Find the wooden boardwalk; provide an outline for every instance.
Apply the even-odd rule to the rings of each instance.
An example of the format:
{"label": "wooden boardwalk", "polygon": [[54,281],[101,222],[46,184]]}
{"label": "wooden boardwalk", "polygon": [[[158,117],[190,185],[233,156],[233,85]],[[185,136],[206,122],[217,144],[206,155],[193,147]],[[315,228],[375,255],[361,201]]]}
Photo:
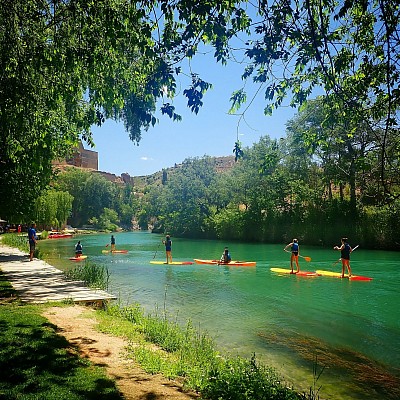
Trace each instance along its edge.
{"label": "wooden boardwalk", "polygon": [[67,280],[61,271],[42,260],[34,259],[31,263],[28,256],[19,250],[0,244],[0,269],[5,275],[12,285],[20,299],[25,302],[38,303],[42,303],[54,301],[72,301],[76,303],[87,303],[101,305],[106,301],[116,299],[116,297],[102,290],[96,290],[86,287],[82,282]]}

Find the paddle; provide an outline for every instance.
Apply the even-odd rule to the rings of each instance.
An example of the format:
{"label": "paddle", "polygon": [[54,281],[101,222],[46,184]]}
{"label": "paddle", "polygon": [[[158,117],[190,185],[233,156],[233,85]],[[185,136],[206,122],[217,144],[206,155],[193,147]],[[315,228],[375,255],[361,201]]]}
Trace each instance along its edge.
{"label": "paddle", "polygon": [[[340,261],[341,261],[341,258],[339,258],[336,262],[331,265],[334,266]],[[360,245],[356,245],[352,250],[351,252],[355,251],[359,246]]]}
{"label": "paddle", "polygon": [[[309,262],[311,261],[311,257],[299,255],[299,257],[303,257],[301,258],[305,259],[305,261]],[[290,253],[292,253],[286,249],[284,249],[285,252]]]}
{"label": "paddle", "polygon": [[154,260],[155,258],[161,243],[159,243],[153,257]]}

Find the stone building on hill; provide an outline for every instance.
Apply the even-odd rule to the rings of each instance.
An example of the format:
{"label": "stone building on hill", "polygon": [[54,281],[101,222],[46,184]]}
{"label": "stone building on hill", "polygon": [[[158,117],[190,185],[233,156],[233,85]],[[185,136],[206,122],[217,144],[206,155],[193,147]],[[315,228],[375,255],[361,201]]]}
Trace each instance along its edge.
{"label": "stone building on hill", "polygon": [[91,150],[84,149],[82,142],[80,142],[74,154],[70,158],[53,162],[53,165],[58,168],[63,169],[63,167],[74,167],[89,170],[102,176],[109,181],[123,185],[124,184],[129,184],[133,186],[134,182],[134,178],[127,173],[123,173],[120,177],[112,173],[101,171],[98,170],[98,152]]}
{"label": "stone building on hill", "polygon": [[54,162],[54,166],[74,166],[80,168],[88,169],[98,171],[98,152],[91,150],[84,149],[82,142],[79,142],[78,147],[71,158]]}

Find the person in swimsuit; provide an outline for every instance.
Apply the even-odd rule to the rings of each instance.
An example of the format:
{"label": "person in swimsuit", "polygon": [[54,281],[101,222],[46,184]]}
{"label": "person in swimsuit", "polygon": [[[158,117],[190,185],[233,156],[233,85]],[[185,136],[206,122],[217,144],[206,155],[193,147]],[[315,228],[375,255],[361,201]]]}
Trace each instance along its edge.
{"label": "person in swimsuit", "polygon": [[116,250],[115,247],[115,238],[112,234],[111,236],[111,252]]}
{"label": "person in swimsuit", "polygon": [[335,246],[333,250],[337,250],[341,251],[342,271],[341,277],[344,278],[345,270],[347,267],[348,275],[349,279],[352,275],[351,271],[350,262],[350,254],[352,250],[351,246],[349,245],[347,241],[348,239],[344,237],[344,238],[341,239],[341,246]]}
{"label": "person in swimsuit", "polygon": [[[299,255],[299,246],[298,241],[297,239],[293,239],[293,241],[287,245],[285,246],[284,251],[288,251],[287,250],[290,246],[291,250],[291,257],[290,261],[291,273],[297,273],[300,271],[298,259]],[[296,272],[294,272],[293,267],[293,262],[295,262],[297,268]]]}
{"label": "person in swimsuit", "polygon": [[167,264],[170,263],[172,263],[172,242],[169,235],[166,235],[165,241],[164,239],[163,242],[164,246],[165,244],[166,256],[166,260]]}

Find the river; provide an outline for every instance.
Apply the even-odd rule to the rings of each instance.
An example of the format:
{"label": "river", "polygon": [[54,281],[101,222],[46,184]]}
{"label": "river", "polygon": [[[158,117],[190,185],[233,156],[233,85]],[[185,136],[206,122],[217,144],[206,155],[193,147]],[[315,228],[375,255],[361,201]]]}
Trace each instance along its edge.
{"label": "river", "polygon": [[[102,254],[110,239],[108,234],[81,235],[72,239],[55,239],[39,241],[38,246],[49,263],[61,269],[69,268],[74,264],[67,259],[72,255],[77,240],[81,240],[84,252],[90,261],[107,266],[111,274],[109,291],[118,297],[122,304],[139,303],[146,312],[162,314],[165,310],[169,317],[184,324],[189,320],[202,331],[206,331],[223,351],[249,358],[254,352],[258,360],[274,367],[286,379],[288,384],[305,391],[313,385],[313,367],[323,371],[317,383],[322,399],[400,399],[400,325],[399,296],[400,290],[399,253],[358,248],[351,256],[352,274],[373,277],[370,282],[324,277],[309,278],[271,273],[270,267],[288,268],[290,255],[283,251],[284,243],[277,245],[173,238],[173,260],[190,261],[194,258],[211,259],[219,258],[225,246],[229,247],[233,259],[258,262],[256,267],[234,267],[203,265],[152,265],[149,261],[166,259],[161,235],[144,232],[125,232],[115,234],[117,249],[128,249],[128,254]],[[313,271],[317,269],[340,271],[342,263],[337,263],[340,253],[332,250],[339,240],[329,248],[300,246],[302,255],[312,257],[310,262],[300,259],[300,269]]]}

